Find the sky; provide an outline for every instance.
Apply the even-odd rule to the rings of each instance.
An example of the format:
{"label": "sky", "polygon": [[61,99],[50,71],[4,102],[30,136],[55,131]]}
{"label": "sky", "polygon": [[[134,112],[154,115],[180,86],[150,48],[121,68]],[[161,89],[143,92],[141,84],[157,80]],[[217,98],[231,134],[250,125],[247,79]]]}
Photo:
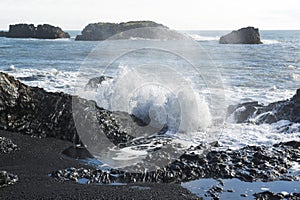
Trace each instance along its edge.
{"label": "sky", "polygon": [[232,30],[247,26],[253,26],[265,30],[300,30],[300,4],[299,0],[179,0],[109,0],[105,1],[101,0],[0,0],[0,30],[8,30],[9,24],[24,23],[42,24],[46,23],[60,27],[65,30],[82,30],[88,23],[103,22],[124,22],[134,20],[151,20],[166,25],[172,29],[181,30]]}

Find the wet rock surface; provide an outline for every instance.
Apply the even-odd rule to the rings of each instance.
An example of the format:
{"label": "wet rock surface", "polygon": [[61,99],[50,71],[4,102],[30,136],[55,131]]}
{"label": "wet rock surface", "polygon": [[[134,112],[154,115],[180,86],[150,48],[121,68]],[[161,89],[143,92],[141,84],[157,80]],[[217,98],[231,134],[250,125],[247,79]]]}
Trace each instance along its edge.
{"label": "wet rock surface", "polygon": [[11,174],[5,171],[0,171],[0,188],[3,187],[14,184],[18,181],[18,176]]}
{"label": "wet rock surface", "polygon": [[107,81],[112,79],[112,77],[108,76],[102,76],[98,77],[95,77],[90,79],[86,85],[85,88],[85,90],[96,90],[103,81]]}
{"label": "wet rock surface", "polygon": [[99,41],[109,39],[125,39],[136,38],[153,39],[168,40],[181,39],[185,39],[186,37],[176,31],[170,30],[165,26],[161,24],[156,23],[152,21],[129,21],[131,22],[115,23],[103,23],[103,22],[88,24],[82,31],[81,35],[77,35],[75,40],[94,41]]}
{"label": "wet rock surface", "polygon": [[0,138],[0,154],[3,153],[8,153],[18,149],[17,145],[12,142],[9,138],[1,137]]}
{"label": "wet rock surface", "polygon": [[53,137],[77,143],[81,143],[77,131],[78,128],[83,127],[85,132],[93,134],[97,133],[106,135],[113,144],[117,145],[130,141],[133,137],[127,133],[135,133],[138,135],[144,134],[143,122],[134,116],[123,112],[111,112],[97,106],[94,101],[90,101],[74,96],[62,93],[57,93],[47,92],[40,88],[28,86],[8,75],[0,72],[0,90],[1,94],[0,99],[0,129],[16,132],[38,137]]}
{"label": "wet rock surface", "polygon": [[[155,171],[151,171],[143,173],[131,173],[113,169],[107,170],[89,170],[82,168],[78,169],[74,168],[69,168],[53,172],[51,175],[59,180],[72,180],[77,181],[83,178],[88,180],[88,183],[106,183],[121,182],[125,183],[140,182],[162,182],[167,183],[174,182],[176,183],[194,180],[201,178],[237,178],[243,181],[249,182],[258,181],[267,181],[282,180],[299,181],[300,177],[288,173],[289,168],[295,163],[300,164],[299,156],[300,154],[299,142],[293,141],[294,142],[280,143],[270,147],[247,146],[243,148],[235,150],[228,149],[226,150],[209,150],[205,153],[200,154],[196,154],[197,150],[204,148],[200,146],[193,148],[190,153],[183,154],[179,159],[173,162],[164,168],[161,168]],[[143,167],[138,164],[134,167],[138,169]]]}
{"label": "wet rock surface", "polygon": [[17,24],[13,25],[9,25],[9,31],[0,33],[0,36],[4,37],[15,38],[29,38],[48,39],[66,38],[70,38],[70,35],[62,30],[61,28],[57,27],[47,24],[39,25],[36,27],[32,24]]}
{"label": "wet rock surface", "polygon": [[[228,107],[228,114],[233,116],[234,120],[238,123],[254,123],[256,124],[269,123],[269,124],[277,122],[281,120],[287,120],[294,123],[300,123],[300,89],[298,89],[296,93],[292,98],[282,101],[275,102],[265,106],[256,102],[250,102],[236,105]],[[281,131],[286,131],[290,128],[288,126]]]}
{"label": "wet rock surface", "polygon": [[236,31],[233,31],[230,33],[221,37],[219,41],[220,44],[261,44],[260,36],[259,31],[257,28],[251,27],[245,27],[247,28],[242,28]]}
{"label": "wet rock surface", "polygon": [[295,200],[300,199],[300,193],[296,193],[286,194],[281,193],[273,194],[275,193],[268,191],[263,192],[254,194],[254,196],[256,200],[280,200],[284,199],[289,200]]}

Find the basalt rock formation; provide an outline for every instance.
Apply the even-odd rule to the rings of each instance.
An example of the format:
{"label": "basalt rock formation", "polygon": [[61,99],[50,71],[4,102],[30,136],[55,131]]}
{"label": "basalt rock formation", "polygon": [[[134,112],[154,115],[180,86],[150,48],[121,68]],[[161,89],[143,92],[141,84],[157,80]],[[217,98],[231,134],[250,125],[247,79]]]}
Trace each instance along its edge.
{"label": "basalt rock formation", "polygon": [[300,87],[292,98],[282,101],[275,102],[265,106],[256,102],[249,102],[232,106],[229,107],[228,111],[229,115],[233,115],[234,120],[238,123],[248,122],[257,123],[255,124],[269,123],[269,124],[277,122],[281,120],[288,120],[295,123],[300,123]]}
{"label": "basalt rock formation", "polygon": [[70,38],[70,35],[62,30],[61,28],[57,27],[47,24],[39,25],[36,27],[32,24],[16,24],[14,25],[10,25],[9,27],[9,31],[7,32],[0,32],[0,36],[4,37],[15,38],[29,38],[48,39],[66,38]]}
{"label": "basalt rock formation", "polygon": [[129,21],[131,22],[115,23],[105,23],[101,22],[88,24],[82,31],[81,35],[77,35],[75,40],[94,41],[100,41],[108,39],[122,39],[139,38],[147,39],[170,40],[179,40],[186,39],[186,36],[175,31],[171,30],[167,27],[161,24],[156,23],[151,21]]}
{"label": "basalt rock formation", "polygon": [[10,76],[4,73],[0,72],[0,129],[26,134],[39,137],[53,137],[78,143],[80,143],[80,139],[76,128],[83,127],[88,128],[83,130],[87,132],[98,131],[105,134],[108,139],[115,145],[124,144],[135,137],[128,133],[144,134],[144,123],[134,116],[123,112],[112,112],[98,107],[94,101],[90,101],[74,96],[68,94],[47,92],[43,89],[36,87],[31,87],[24,84]]}
{"label": "basalt rock formation", "polygon": [[220,44],[261,44],[260,36],[259,31],[257,28],[251,27],[245,27],[247,28],[242,28],[236,31],[233,31],[230,33],[221,37],[219,41]]}

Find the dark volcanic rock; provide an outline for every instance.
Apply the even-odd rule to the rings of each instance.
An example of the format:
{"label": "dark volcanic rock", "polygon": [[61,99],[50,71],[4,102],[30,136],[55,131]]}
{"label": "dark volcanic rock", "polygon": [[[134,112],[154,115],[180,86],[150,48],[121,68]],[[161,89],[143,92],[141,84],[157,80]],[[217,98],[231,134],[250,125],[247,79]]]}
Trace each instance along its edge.
{"label": "dark volcanic rock", "polygon": [[0,31],[0,37],[7,37],[7,33],[9,32],[4,31]]}
{"label": "dark volcanic rock", "polygon": [[[208,150],[202,154],[196,154],[192,151],[200,150],[204,148],[200,146],[190,149],[191,151],[184,154],[178,159],[167,166],[156,170],[138,173],[138,169],[142,168],[143,164],[136,164],[137,173],[121,171],[116,169],[106,170],[95,169],[73,168],[69,168],[53,172],[52,177],[65,181],[70,180],[77,181],[83,178],[87,179],[88,183],[102,183],[123,182],[127,183],[138,182],[163,182],[165,183],[176,182],[174,183],[183,182],[204,178],[237,178],[243,181],[251,182],[256,181],[267,181],[282,180],[299,181],[300,177],[287,174],[288,170],[293,162],[300,164],[298,157],[300,152],[300,148],[294,148],[289,144],[282,143],[269,147],[263,146],[259,147],[255,146],[247,146],[243,148],[235,150],[228,149],[226,150]],[[293,146],[298,146],[300,142],[293,141]],[[156,157],[152,162],[157,162]],[[170,156],[168,155],[158,155],[161,156]]]}
{"label": "dark volcanic rock", "polygon": [[33,24],[17,24],[13,25],[9,25],[9,31],[7,32],[3,32],[0,35],[7,37],[14,38],[30,38],[49,39],[66,38],[70,38],[70,35],[62,30],[61,28],[46,24],[40,25],[39,24],[36,28]]}
{"label": "dark volcanic rock", "polygon": [[300,193],[283,194],[281,193],[276,194],[272,192],[268,191],[264,191],[266,192],[256,193],[254,195],[255,199],[258,200],[284,200],[282,199],[291,200],[295,200],[300,199]]}
{"label": "dark volcanic rock", "polygon": [[105,81],[112,79],[112,77],[108,76],[102,76],[98,77],[95,77],[90,79],[86,85],[85,88],[86,90],[97,89],[99,85],[101,85],[102,82]]}
{"label": "dark volcanic rock", "polygon": [[98,41],[109,39],[119,39],[140,38],[153,39],[168,40],[181,39],[185,39],[185,36],[175,31],[169,30],[166,26],[150,21],[131,21],[124,23],[95,23],[87,25],[83,30],[81,35],[77,35],[75,40],[79,40]]}
{"label": "dark volcanic rock", "polygon": [[252,122],[257,124],[268,123],[272,123],[277,122],[281,120],[288,120],[291,122],[300,123],[300,89],[298,89],[295,95],[290,99],[284,101],[280,101],[272,103],[266,106],[262,105],[257,102],[251,102],[240,104],[233,106],[229,106],[228,110],[228,114],[233,116],[234,120],[238,123],[248,122]]}
{"label": "dark volcanic rock", "polygon": [[[8,130],[14,132],[19,132],[39,137],[53,137],[75,142],[80,143],[77,132],[78,126],[87,128],[83,130],[87,133],[95,131],[103,133],[116,145],[122,144],[128,142],[135,137],[130,135],[132,132],[138,136],[145,134],[145,129],[143,129],[143,122],[134,116],[123,112],[111,112],[97,106],[94,101],[90,101],[74,96],[62,93],[57,93],[47,92],[40,88],[34,87],[30,87],[16,80],[12,77],[4,73],[0,73],[0,129]],[[77,128],[73,117],[76,117],[78,123]],[[150,130],[155,132],[160,130]]]}
{"label": "dark volcanic rock", "polygon": [[8,173],[5,171],[0,171],[0,188],[2,187],[16,183],[18,180],[18,176]]}
{"label": "dark volcanic rock", "polygon": [[17,149],[17,145],[13,143],[10,139],[4,137],[0,137],[0,154],[3,153],[8,153]]}
{"label": "dark volcanic rock", "polygon": [[220,44],[261,44],[260,36],[259,31],[257,28],[251,27],[246,27],[248,28],[243,28],[236,31],[233,31],[230,33],[221,37],[219,41]]}
{"label": "dark volcanic rock", "polygon": [[70,38],[70,35],[62,30],[61,28],[52,26],[53,25],[44,24],[42,25],[38,25],[35,32],[35,38],[46,39],[66,38]]}

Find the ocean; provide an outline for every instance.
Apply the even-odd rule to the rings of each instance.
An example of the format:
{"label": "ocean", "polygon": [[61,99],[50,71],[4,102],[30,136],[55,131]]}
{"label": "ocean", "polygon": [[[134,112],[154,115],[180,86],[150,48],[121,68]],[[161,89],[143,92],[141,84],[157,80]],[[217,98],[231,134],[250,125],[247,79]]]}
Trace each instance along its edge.
{"label": "ocean", "polygon": [[[98,42],[88,41],[75,41],[75,36],[80,31],[70,31],[71,38],[51,40],[0,38],[0,70],[14,76],[25,84],[40,87],[52,92],[63,92],[76,95],[96,101],[98,105],[107,109],[128,112],[135,115],[144,120],[159,124],[168,124],[169,133],[188,144],[198,144],[205,140],[209,141],[217,138],[222,146],[235,149],[250,145],[271,145],[281,142],[294,140],[300,141],[300,132],[288,132],[282,133],[277,130],[290,121],[280,121],[271,125],[238,124],[226,115],[226,108],[230,105],[252,101],[257,101],[264,104],[287,99],[292,97],[300,86],[300,31],[284,30],[262,30],[260,33],[263,44],[255,45],[222,45],[218,43],[219,37],[231,31],[181,31],[194,39],[187,42],[154,41],[137,39]],[[86,85],[91,78],[103,75],[109,77],[97,88],[86,89]],[[300,174],[299,165],[293,168],[295,174]],[[300,125],[295,123],[295,128]]]}

